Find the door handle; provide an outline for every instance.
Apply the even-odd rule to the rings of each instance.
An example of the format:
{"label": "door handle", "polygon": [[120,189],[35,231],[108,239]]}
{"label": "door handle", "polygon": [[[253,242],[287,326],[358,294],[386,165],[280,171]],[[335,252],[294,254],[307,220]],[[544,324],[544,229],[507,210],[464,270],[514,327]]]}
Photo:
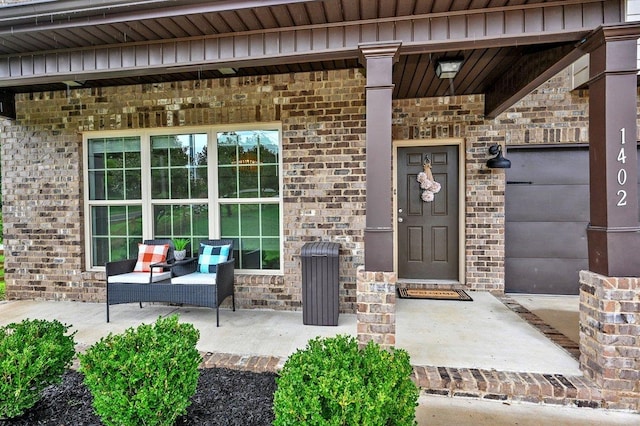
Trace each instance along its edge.
{"label": "door handle", "polygon": [[398,222],[402,223],[404,220],[402,217],[399,217],[398,220]]}

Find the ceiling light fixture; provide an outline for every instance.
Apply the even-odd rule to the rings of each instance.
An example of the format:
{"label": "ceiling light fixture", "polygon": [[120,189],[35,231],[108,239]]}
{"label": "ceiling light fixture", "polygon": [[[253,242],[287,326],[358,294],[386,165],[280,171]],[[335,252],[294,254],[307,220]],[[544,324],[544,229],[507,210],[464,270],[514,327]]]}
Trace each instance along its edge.
{"label": "ceiling light fixture", "polygon": [[237,72],[237,70],[233,68],[219,68],[218,70],[221,74],[226,75],[235,75]]}
{"label": "ceiling light fixture", "polygon": [[445,79],[453,79],[457,75],[461,68],[462,64],[464,60],[461,58],[443,58],[436,61],[436,66],[435,71],[438,78]]}

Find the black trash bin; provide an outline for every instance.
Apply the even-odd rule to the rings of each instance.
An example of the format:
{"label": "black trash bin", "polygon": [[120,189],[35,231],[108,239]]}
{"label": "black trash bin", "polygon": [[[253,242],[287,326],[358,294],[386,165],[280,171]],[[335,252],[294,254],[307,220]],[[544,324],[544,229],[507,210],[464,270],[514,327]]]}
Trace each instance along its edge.
{"label": "black trash bin", "polygon": [[304,325],[338,325],[339,305],[339,244],[328,242],[305,243],[301,252],[302,274],[302,289],[303,321]]}

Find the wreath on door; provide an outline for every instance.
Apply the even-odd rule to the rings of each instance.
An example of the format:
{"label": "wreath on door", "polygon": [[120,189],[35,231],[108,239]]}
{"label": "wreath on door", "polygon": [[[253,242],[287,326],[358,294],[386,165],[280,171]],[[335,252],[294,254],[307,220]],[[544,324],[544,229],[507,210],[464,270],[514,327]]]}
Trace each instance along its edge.
{"label": "wreath on door", "polygon": [[417,177],[417,180],[420,184],[422,190],[421,199],[425,202],[430,202],[434,200],[434,195],[441,190],[441,184],[435,181],[431,169],[431,163],[427,158],[423,164],[423,172],[420,172]]}

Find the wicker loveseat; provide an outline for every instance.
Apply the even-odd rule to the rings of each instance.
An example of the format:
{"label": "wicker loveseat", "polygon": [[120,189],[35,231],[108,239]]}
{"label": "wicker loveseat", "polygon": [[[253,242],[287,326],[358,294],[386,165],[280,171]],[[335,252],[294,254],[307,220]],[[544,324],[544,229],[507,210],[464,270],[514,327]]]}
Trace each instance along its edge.
{"label": "wicker loveseat", "polygon": [[167,261],[153,266],[162,268],[162,272],[155,272],[153,267],[150,272],[133,272],[137,259],[130,259],[106,263],[107,297],[107,323],[110,319],[109,306],[126,303],[139,303],[142,308],[142,302],[159,302],[191,305],[216,309],[216,325],[219,326],[219,306],[228,296],[232,296],[232,308],[235,312],[233,240],[204,240],[202,244],[213,246],[231,245],[228,260],[216,265],[216,273],[210,273],[198,272],[198,257],[177,262],[173,258],[173,245],[170,240],[146,240],[143,244],[169,244],[169,249],[167,253]]}

